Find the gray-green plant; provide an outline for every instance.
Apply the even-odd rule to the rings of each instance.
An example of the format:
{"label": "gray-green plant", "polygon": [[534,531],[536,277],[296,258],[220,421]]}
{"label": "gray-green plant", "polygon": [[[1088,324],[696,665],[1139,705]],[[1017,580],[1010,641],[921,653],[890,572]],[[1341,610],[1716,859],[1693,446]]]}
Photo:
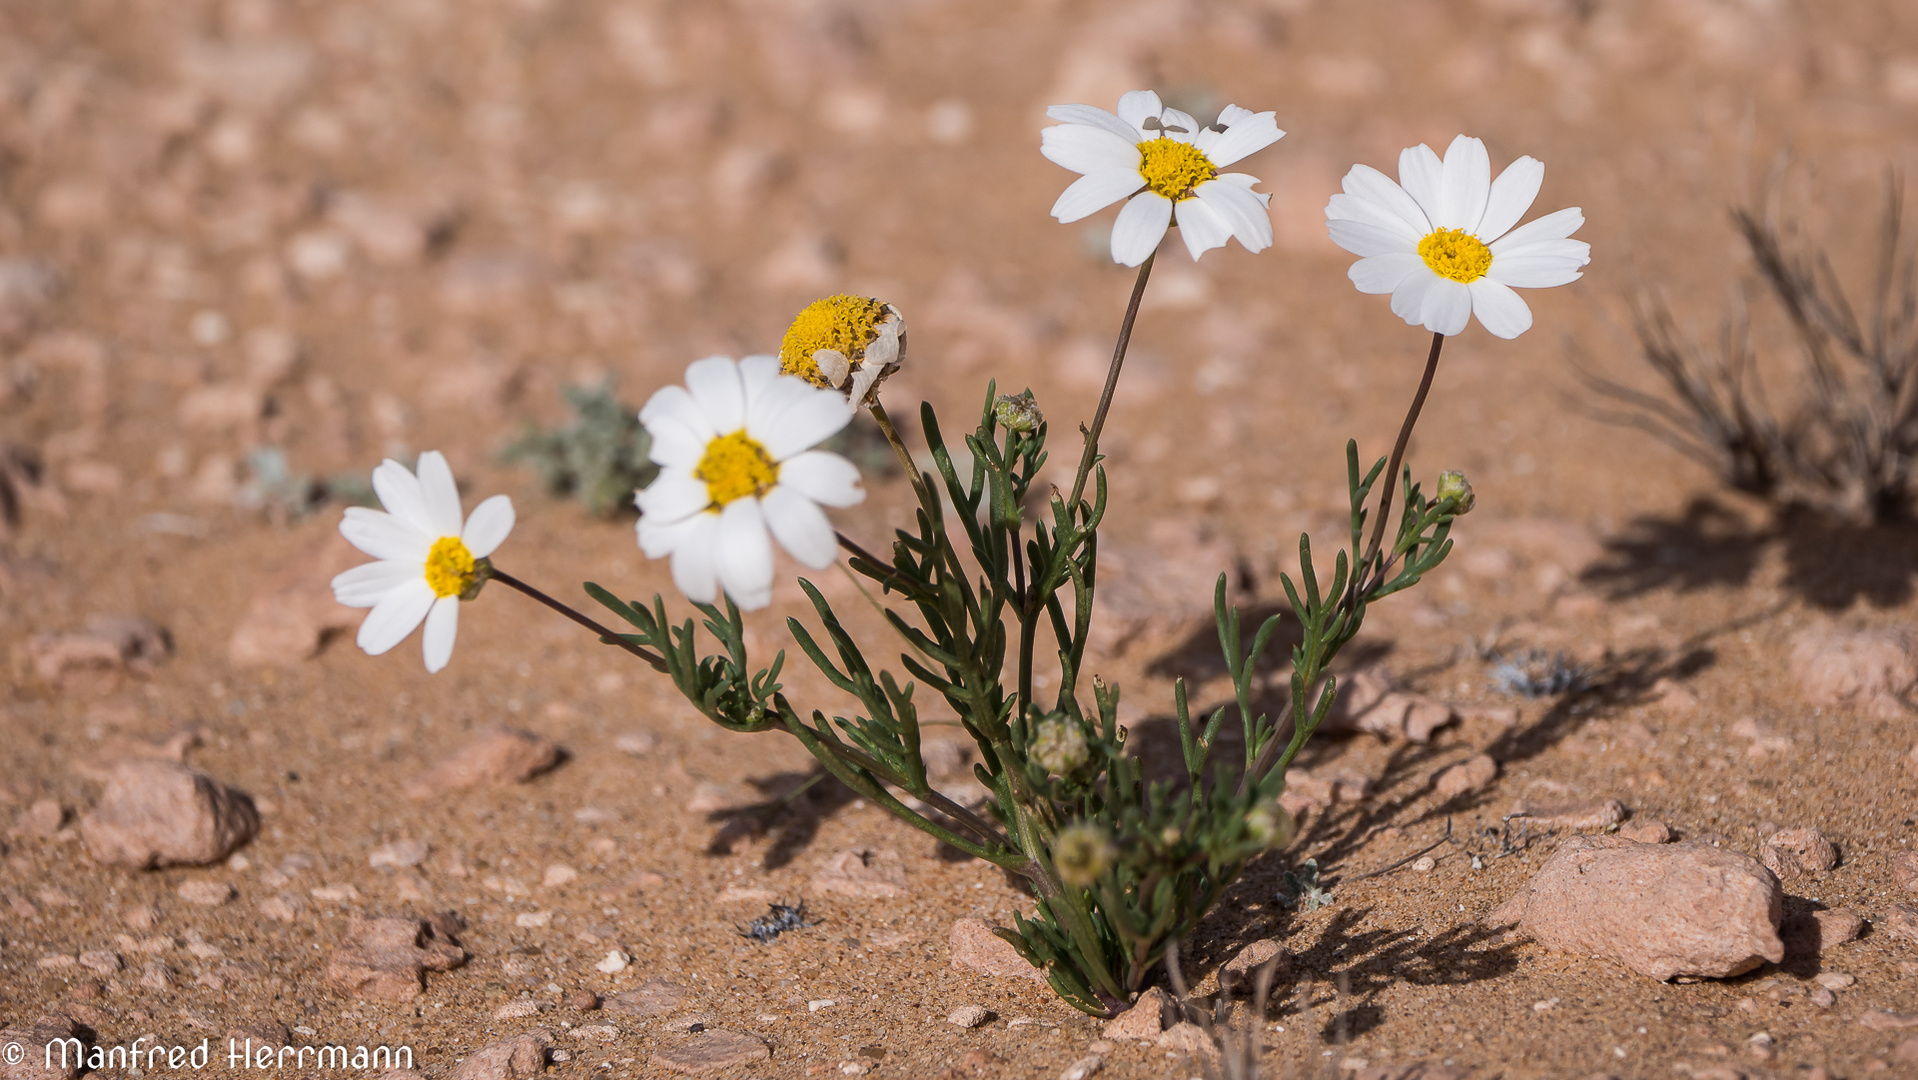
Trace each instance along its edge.
{"label": "gray-green plant", "polygon": [[574,496],[595,515],[611,516],[631,506],[634,492],[650,483],[658,469],[649,459],[651,441],[634,410],[622,405],[615,394],[614,382],[610,377],[597,386],[568,385],[561,390],[573,414],[567,425],[546,429],[531,427],[501,452],[504,460],[529,465],[551,493]]}
{"label": "gray-green plant", "polygon": [[[1178,781],[1148,782],[1118,720],[1120,690],[1085,669],[1099,579],[1099,531],[1111,495],[1098,443],[1153,263],[1141,265],[1097,412],[1086,429],[1071,490],[1045,493],[1045,513],[1030,521],[1024,512],[1048,457],[1049,426],[1029,393],[1003,397],[990,385],[960,458],[930,404],[918,416],[934,469],[920,472],[882,405],[869,406],[914,482],[915,518],[883,557],[842,536],[850,567],[884,597],[883,617],[902,647],[891,670],[878,644],[857,639],[819,589],[802,578],[819,629],[789,617],[787,627],[805,658],[861,707],[847,716],[791,701],[783,684],[784,650],[762,667],[749,656],[743,619],[736,605],[695,604],[701,618],[675,619],[663,598],[629,602],[593,583],[586,590],[633,629],[607,637],[665,672],[689,701],[717,725],[736,732],[786,731],[858,795],[952,847],[1024,877],[1037,897],[1035,914],[999,931],[1066,1001],[1095,1016],[1121,1012],[1145,983],[1171,940],[1188,935],[1253,859],[1290,841],[1295,827],[1279,802],[1286,771],[1333,706],[1338,680],[1327,669],[1360,630],[1371,604],[1415,584],[1448,555],[1453,518],[1471,504],[1470,487],[1454,474],[1429,499],[1401,460],[1437,366],[1442,336],[1435,335],[1421,383],[1392,454],[1363,469],[1356,441],[1347,443],[1350,543],[1331,559],[1329,580],[1303,534],[1298,578],[1281,576],[1290,614],[1270,616],[1247,637],[1221,573],[1212,596],[1218,635],[1234,698],[1206,715],[1194,715],[1183,679],[1172,690],[1184,768]],[[941,699],[979,748],[976,776],[989,793],[980,809],[959,804],[932,786],[922,752],[921,686]],[[1276,712],[1257,707],[1263,659],[1283,616],[1300,623],[1288,684]],[[1059,665],[1057,690],[1041,695],[1033,677],[1041,648]],[[1238,723],[1244,751],[1228,762],[1215,753],[1229,720]]]}

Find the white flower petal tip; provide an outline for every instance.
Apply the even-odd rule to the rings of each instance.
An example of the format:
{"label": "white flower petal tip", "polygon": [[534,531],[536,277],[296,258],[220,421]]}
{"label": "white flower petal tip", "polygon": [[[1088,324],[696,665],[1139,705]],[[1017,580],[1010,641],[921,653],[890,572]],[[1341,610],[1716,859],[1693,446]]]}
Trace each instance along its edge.
{"label": "white flower petal tip", "polygon": [[371,608],[355,639],[369,656],[387,653],[425,622],[423,644],[425,665],[430,673],[443,669],[450,661],[456,635],[459,600],[472,598],[487,577],[488,558],[510,534],[516,520],[510,498],[499,494],[482,501],[462,523],[457,485],[445,457],[435,450],[421,455],[416,473],[389,459],[373,471],[374,488],[387,512],[351,506],[344,513],[340,532],[358,548],[379,560],[340,572],[331,582],[337,602],[349,606]]}
{"label": "white flower petal tip", "polygon": [[659,477],[635,498],[642,513],[637,529],[638,546],[650,558],[670,557],[674,584],[695,603],[715,603],[722,593],[746,611],[769,605],[775,576],[774,541],[807,566],[822,568],[837,556],[837,538],[823,508],[852,506],[865,498],[856,467],[841,456],[814,448],[851,422],[853,403],[871,391],[874,381],[903,353],[903,322],[899,320],[868,344],[858,367],[839,350],[810,349],[804,356],[823,380],[837,375],[845,387],[816,386],[807,378],[782,372],[780,364],[738,363],[733,371],[744,403],[738,422],[729,426],[706,412],[698,397],[670,386],[656,393],[648,408],[685,429],[712,432],[692,455],[662,461]]}
{"label": "white flower petal tip", "polygon": [[1401,152],[1397,183],[1369,166],[1355,164],[1325,208],[1329,236],[1337,245],[1360,257],[1348,274],[1361,293],[1391,295],[1391,310],[1409,323],[1446,336],[1461,333],[1473,318],[1495,336],[1512,340],[1533,326],[1532,310],[1513,289],[1555,287],[1577,279],[1591,258],[1589,245],[1569,238],[1585,221],[1579,208],[1566,209],[1518,224],[1537,197],[1545,171],[1541,161],[1520,156],[1493,179],[1488,155],[1482,141],[1462,135],[1452,141],[1443,158],[1423,144]]}
{"label": "white flower petal tip", "polygon": [[1271,246],[1272,228],[1266,208],[1270,195],[1250,190],[1255,178],[1221,170],[1273,144],[1286,134],[1275,125],[1276,114],[1227,105],[1213,122],[1202,126],[1189,114],[1166,106],[1155,92],[1142,90],[1123,94],[1114,113],[1083,104],[1050,106],[1047,116],[1062,122],[1041,132],[1041,153],[1050,160],[1081,175],[1059,196],[1050,213],[1063,224],[1077,221],[1116,203],[1124,202],[1113,227],[1110,251],[1116,264],[1137,267],[1156,251],[1175,220],[1194,259],[1234,238],[1253,253]]}

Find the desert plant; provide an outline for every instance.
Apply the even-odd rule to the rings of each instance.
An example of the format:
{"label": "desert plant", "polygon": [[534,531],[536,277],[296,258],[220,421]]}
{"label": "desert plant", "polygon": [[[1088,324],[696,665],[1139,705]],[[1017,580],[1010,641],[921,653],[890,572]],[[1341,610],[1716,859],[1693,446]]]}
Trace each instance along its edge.
{"label": "desert plant", "polygon": [[634,493],[650,482],[657,469],[649,459],[650,439],[633,411],[618,402],[611,377],[596,386],[569,385],[561,390],[573,414],[569,424],[549,429],[530,427],[500,453],[505,461],[525,464],[534,469],[545,486],[554,494],[573,495],[595,515],[610,516],[631,506]]}
{"label": "desert plant", "polygon": [[1868,289],[1862,303],[1853,302],[1825,250],[1809,243],[1777,210],[1735,209],[1731,216],[1766,292],[1791,329],[1793,339],[1786,363],[1798,388],[1784,406],[1774,405],[1761,373],[1765,360],[1754,347],[1750,311],[1741,295],[1722,319],[1716,345],[1708,346],[1680,328],[1664,299],[1648,289],[1634,301],[1633,327],[1643,359],[1671,395],[1653,395],[1579,367],[1584,384],[1618,407],[1594,411],[1602,418],[1646,431],[1714,471],[1725,486],[1775,502],[1806,504],[1880,523],[1910,516],[1918,475],[1918,255],[1904,243],[1901,182],[1889,177]]}
{"label": "desert plant", "polygon": [[[1588,259],[1574,208],[1513,228],[1535,198],[1543,166],[1521,157],[1493,184],[1484,145],[1461,135],[1441,157],[1422,145],[1401,156],[1401,184],[1357,165],[1326,210],[1333,239],[1363,257],[1349,272],[1362,292],[1393,294],[1393,311],[1432,332],[1423,372],[1390,454],[1364,467],[1355,441],[1345,445],[1350,530],[1326,577],[1302,534],[1299,577],[1280,579],[1300,631],[1284,706],[1275,717],[1253,707],[1255,676],[1281,617],[1271,616],[1247,636],[1220,574],[1212,600],[1234,701],[1195,717],[1182,680],[1172,694],[1184,766],[1179,782],[1148,783],[1117,719],[1120,690],[1085,670],[1109,490],[1099,445],[1157,252],[1174,218],[1193,258],[1233,237],[1255,252],[1271,244],[1271,227],[1253,178],[1218,171],[1280,138],[1272,116],[1229,106],[1206,127],[1142,90],[1122,98],[1118,116],[1087,106],[1057,106],[1042,143],[1048,157],[1086,175],[1064,192],[1053,213],[1066,222],[1127,198],[1111,237],[1114,262],[1138,268],[1098,407],[1083,433],[1070,490],[1041,487],[1051,428],[1030,392],[1002,396],[989,384],[971,430],[952,442],[929,404],[918,411],[926,458],[912,453],[881,401],[884,379],[905,360],[905,317],[880,299],[835,294],[807,306],[790,325],[778,356],[700,359],[639,411],[660,473],[639,495],[638,543],[649,557],[671,557],[672,578],[700,615],[676,620],[663,597],[630,602],[593,582],[585,590],[629,627],[618,633],[495,566],[490,559],[515,520],[503,495],[486,500],[462,523],[457,491],[443,455],[422,454],[417,475],[389,460],[373,477],[388,513],[349,509],[342,531],[379,560],[334,580],[341,601],[373,608],[358,636],[368,653],[389,650],[420,624],[428,669],[450,661],[459,605],[492,579],[532,597],[665,674],[702,715],[732,732],[787,731],[848,788],[939,841],[1026,878],[1037,897],[1036,915],[1000,932],[1068,1002],[1096,1016],[1125,1010],[1176,938],[1189,934],[1253,857],[1289,843],[1295,828],[1279,800],[1287,768],[1330,711],[1338,688],[1327,668],[1360,631],[1371,605],[1417,583],[1449,554],[1451,522],[1474,504],[1463,476],[1443,472],[1429,497],[1403,460],[1448,337],[1477,319],[1496,336],[1514,337],[1531,325],[1530,310],[1511,287],[1569,283]],[[818,588],[800,578],[818,626],[785,620],[799,651],[860,708],[836,717],[791,701],[781,681],[785,651],[762,666],[749,655],[743,612],[772,602],[774,539],[804,565],[823,570],[844,557],[893,637],[861,642]],[[913,486],[913,517],[881,555],[834,529],[824,511],[863,500],[856,466],[821,446],[863,410],[872,418]],[[984,807],[964,806],[931,786],[921,749],[920,684],[941,698],[979,748]],[[1214,753],[1230,717],[1243,733],[1243,751],[1228,762]],[[1057,690],[1043,695],[1035,675],[1056,664]],[[875,665],[892,648],[904,676]]]}

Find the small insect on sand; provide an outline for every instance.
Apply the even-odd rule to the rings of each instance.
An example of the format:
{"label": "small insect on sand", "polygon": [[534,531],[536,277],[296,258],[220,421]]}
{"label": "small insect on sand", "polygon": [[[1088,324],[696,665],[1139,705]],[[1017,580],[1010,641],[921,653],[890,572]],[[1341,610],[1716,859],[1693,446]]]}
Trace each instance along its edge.
{"label": "small insect on sand", "polygon": [[821,920],[806,921],[805,903],[802,899],[793,904],[775,903],[769,904],[769,913],[756,919],[748,926],[739,928],[740,935],[764,943],[771,943],[783,933],[820,924]]}

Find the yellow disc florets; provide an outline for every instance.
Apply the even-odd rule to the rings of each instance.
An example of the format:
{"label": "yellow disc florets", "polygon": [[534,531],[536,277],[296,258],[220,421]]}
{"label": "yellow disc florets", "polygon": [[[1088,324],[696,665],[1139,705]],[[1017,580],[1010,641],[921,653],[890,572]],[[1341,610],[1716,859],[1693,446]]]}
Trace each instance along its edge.
{"label": "yellow disc florets", "polygon": [[711,508],[720,508],[744,496],[762,496],[774,487],[778,478],[778,467],[761,444],[743,430],[711,439],[693,475],[707,484]]}
{"label": "yellow disc florets", "polygon": [[1492,253],[1482,241],[1461,229],[1453,228],[1434,231],[1422,239],[1417,246],[1417,252],[1427,265],[1439,276],[1464,283],[1475,281],[1486,273],[1492,262]]}
{"label": "yellow disc florets", "polygon": [[878,299],[839,294],[813,302],[796,317],[783,338],[780,351],[781,370],[823,388],[833,388],[814,360],[814,354],[822,350],[835,350],[856,367],[863,358],[866,347],[879,336],[878,326],[886,319],[887,305]]}
{"label": "yellow disc florets", "polygon": [[1139,172],[1148,187],[1155,192],[1175,201],[1194,197],[1194,189],[1200,184],[1216,178],[1218,171],[1205,153],[1193,144],[1163,135],[1137,144],[1142,156]]}
{"label": "yellow disc florets", "polygon": [[460,596],[472,586],[477,562],[459,537],[442,537],[433,543],[426,560],[424,574],[429,586],[439,598]]}

